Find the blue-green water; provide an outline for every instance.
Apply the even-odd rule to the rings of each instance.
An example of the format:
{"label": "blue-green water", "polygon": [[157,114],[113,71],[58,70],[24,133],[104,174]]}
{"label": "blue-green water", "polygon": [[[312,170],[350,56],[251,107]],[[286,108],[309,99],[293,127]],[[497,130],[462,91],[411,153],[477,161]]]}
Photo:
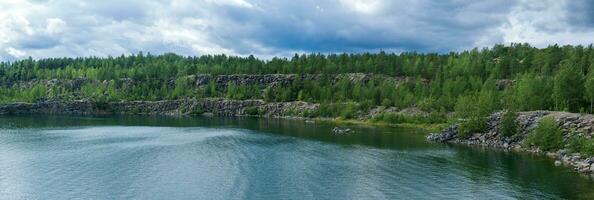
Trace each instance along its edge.
{"label": "blue-green water", "polygon": [[453,146],[425,142],[422,131],[402,128],[353,127],[357,133],[346,135],[335,135],[331,133],[332,124],[314,124],[289,120],[190,118],[110,117],[13,116],[0,118],[0,199],[561,199],[594,198],[594,183],[587,177],[578,175],[566,168],[553,166],[552,160],[541,156]]}

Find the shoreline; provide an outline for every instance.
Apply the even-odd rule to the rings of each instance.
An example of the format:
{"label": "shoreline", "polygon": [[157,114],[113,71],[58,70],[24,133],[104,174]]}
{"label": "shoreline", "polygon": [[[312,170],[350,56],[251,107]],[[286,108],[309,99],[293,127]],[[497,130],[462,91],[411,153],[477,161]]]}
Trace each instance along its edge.
{"label": "shoreline", "polygon": [[[594,178],[594,156],[584,155],[577,152],[571,152],[568,148],[569,138],[576,134],[575,130],[583,130],[585,133],[578,133],[591,137],[592,131],[592,126],[594,126],[594,115],[549,111],[531,111],[519,113],[517,120],[520,130],[518,134],[511,136],[504,136],[498,129],[502,116],[501,112],[494,113],[489,117],[487,130],[481,133],[476,133],[464,138],[458,136],[458,124],[453,124],[439,132],[427,135],[427,140],[442,143],[447,143],[475,147],[482,147],[502,150],[507,151],[522,152],[545,156],[554,159],[555,166],[566,166],[581,174],[589,175]],[[526,147],[524,143],[529,133],[537,127],[540,121],[546,117],[553,118],[565,136],[562,142],[563,146],[560,150],[547,151],[543,150],[538,146],[532,146]]]}
{"label": "shoreline", "polygon": [[[170,100],[154,102],[112,102],[105,105],[98,105],[91,101],[85,100],[80,101],[64,102],[16,103],[0,105],[0,115],[4,116],[15,115],[40,114],[61,115],[83,115],[108,116],[112,115],[137,116],[153,116],[186,117],[198,116],[209,117],[251,117],[265,119],[282,119],[299,120],[309,123],[331,123],[339,127],[343,125],[359,125],[385,127],[399,127],[423,129],[427,133],[426,138],[430,141],[474,147],[482,147],[506,151],[531,153],[537,155],[544,155],[555,160],[555,165],[562,165],[572,167],[581,174],[589,174],[594,178],[594,157],[589,157],[569,152],[564,149],[553,152],[542,151],[537,148],[524,148],[521,144],[527,133],[537,125],[539,120],[546,116],[556,116],[562,125],[569,126],[573,124],[584,124],[580,119],[584,116],[594,124],[594,116],[570,113],[543,111],[522,112],[518,119],[521,123],[522,133],[520,138],[501,137],[496,128],[501,118],[501,113],[496,113],[490,116],[488,130],[484,133],[476,133],[467,138],[457,138],[457,124],[445,128],[448,123],[392,123],[372,121],[370,115],[356,119],[343,119],[339,117],[309,117],[290,115],[296,112],[286,112],[298,109],[302,111],[319,109],[319,105],[302,102],[284,102],[266,103],[260,100],[249,100],[245,101],[220,99],[185,99],[183,100]],[[246,110],[253,107],[257,107],[266,112],[260,112],[256,115],[247,114]],[[591,125],[580,127],[592,131]],[[202,113],[192,112],[198,108]]]}
{"label": "shoreline", "polygon": [[378,114],[393,114],[411,117],[424,117],[425,113],[416,110],[406,109],[398,110],[394,108],[386,108],[382,107],[372,108],[366,111],[361,111],[351,119],[344,119],[340,117],[322,117],[318,116],[310,117],[309,115],[320,110],[320,104],[297,101],[293,102],[265,102],[261,100],[235,100],[212,98],[195,99],[187,99],[152,101],[127,101],[99,103],[89,100],[61,101],[49,101],[33,103],[18,102],[6,104],[0,104],[0,115],[39,114],[78,115],[118,115],[161,116],[200,116],[211,117],[215,116],[228,117],[251,117],[275,119],[295,119],[309,121],[331,122],[337,125],[347,124],[378,126],[406,127],[423,129],[429,132],[435,132],[445,127],[446,123],[391,123],[383,121],[372,121],[373,117]]}

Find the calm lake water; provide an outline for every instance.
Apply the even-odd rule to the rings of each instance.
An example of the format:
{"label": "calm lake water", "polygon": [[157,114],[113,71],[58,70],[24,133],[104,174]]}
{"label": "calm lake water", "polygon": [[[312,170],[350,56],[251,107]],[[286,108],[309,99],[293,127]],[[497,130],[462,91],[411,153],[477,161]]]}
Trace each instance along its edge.
{"label": "calm lake water", "polygon": [[594,181],[567,168],[553,166],[552,160],[541,156],[430,143],[425,141],[423,132],[415,129],[364,127],[352,127],[357,132],[349,135],[335,135],[331,133],[332,124],[313,124],[300,121],[259,119],[180,118],[138,117],[69,117],[47,116],[12,116],[0,118],[0,199],[559,199],[594,198]]}

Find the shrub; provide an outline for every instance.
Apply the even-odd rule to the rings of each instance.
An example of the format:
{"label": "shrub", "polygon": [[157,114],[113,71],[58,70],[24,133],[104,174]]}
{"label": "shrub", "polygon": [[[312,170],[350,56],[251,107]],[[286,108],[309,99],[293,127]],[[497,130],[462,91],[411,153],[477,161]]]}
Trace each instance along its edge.
{"label": "shrub", "polygon": [[530,132],[525,142],[525,145],[532,146],[537,146],[546,151],[555,150],[559,149],[563,147],[563,133],[558,127],[555,121],[551,118],[543,118],[540,122],[537,128]]}
{"label": "shrub", "polygon": [[245,109],[245,114],[250,115],[259,115],[260,113],[260,111],[258,107],[254,106],[250,107],[249,107]]}
{"label": "shrub", "polygon": [[200,108],[202,107],[196,106],[193,108],[192,108],[189,114],[192,115],[200,115],[204,113],[204,111]]}
{"label": "shrub", "polygon": [[415,116],[404,115],[396,113],[380,113],[376,115],[372,118],[371,119],[372,122],[382,122],[394,124],[400,124],[404,123],[415,124],[425,124],[442,123],[446,123],[446,116],[440,113],[434,112],[427,116],[423,116],[419,115]]}
{"label": "shrub", "polygon": [[576,152],[585,155],[590,156],[594,156],[594,138],[590,138],[590,139],[580,136],[574,136],[570,138],[569,143],[569,148],[572,152]]}
{"label": "shrub", "polygon": [[381,103],[382,106],[389,107],[393,105],[392,101],[390,99],[386,98],[384,98]]}
{"label": "shrub", "polygon": [[501,122],[499,125],[499,129],[503,135],[509,137],[514,135],[517,134],[518,130],[518,125],[516,120],[518,116],[516,112],[514,111],[508,111],[504,113],[502,117]]}
{"label": "shrub", "polygon": [[341,111],[340,116],[341,117],[345,119],[350,119],[354,118],[358,109],[356,104],[352,102],[347,102],[343,110]]}
{"label": "shrub", "polygon": [[473,133],[477,133],[484,132],[487,127],[487,123],[485,118],[479,117],[475,117],[467,120],[463,122],[459,125],[458,136],[458,137],[462,138],[466,138],[470,136]]}
{"label": "shrub", "polygon": [[324,103],[320,104],[319,110],[318,112],[319,116],[326,117],[335,117],[339,115],[342,108],[342,107],[337,104],[331,103]]}
{"label": "shrub", "polygon": [[455,107],[456,117],[460,118],[465,120],[459,125],[459,130],[458,137],[463,138],[470,136],[470,134],[475,133],[483,132],[487,127],[486,117],[489,113],[489,111],[479,105],[479,101],[482,101],[486,98],[480,98],[476,95],[468,95],[466,96],[461,96],[459,97]]}

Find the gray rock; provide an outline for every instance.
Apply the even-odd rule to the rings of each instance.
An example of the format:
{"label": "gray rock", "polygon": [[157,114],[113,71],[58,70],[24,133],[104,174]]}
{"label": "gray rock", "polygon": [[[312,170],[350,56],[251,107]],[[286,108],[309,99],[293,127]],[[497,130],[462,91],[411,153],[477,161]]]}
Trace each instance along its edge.
{"label": "gray rock", "polygon": [[427,136],[427,140],[431,141],[442,142],[449,141],[455,139],[458,132],[458,125],[456,124],[450,126],[445,129],[440,133],[432,133]]}
{"label": "gray rock", "polygon": [[543,111],[532,111],[530,112],[519,112],[516,120],[519,128],[518,134],[511,137],[506,137],[499,133],[499,125],[504,112],[498,112],[494,113],[487,118],[486,130],[482,133],[473,133],[469,138],[456,138],[457,131],[451,127],[446,128],[439,133],[434,133],[427,136],[427,139],[431,141],[456,143],[461,144],[483,146],[505,149],[509,149],[513,148],[522,151],[527,151],[540,154],[543,153],[548,156],[556,159],[555,165],[564,164],[574,167],[576,171],[583,173],[593,173],[592,166],[594,163],[594,158],[588,158],[584,159],[583,155],[576,153],[569,155],[569,153],[565,148],[556,152],[546,152],[537,146],[525,148],[522,145],[530,132],[536,128],[543,117],[550,117],[554,119],[562,129],[565,141],[574,134],[578,134],[583,137],[588,138],[592,137],[592,132],[594,129],[594,115],[589,115],[563,112]]}
{"label": "gray rock", "polygon": [[344,128],[334,127],[332,130],[333,133],[338,134],[349,134],[355,132],[352,129],[348,128]]}

